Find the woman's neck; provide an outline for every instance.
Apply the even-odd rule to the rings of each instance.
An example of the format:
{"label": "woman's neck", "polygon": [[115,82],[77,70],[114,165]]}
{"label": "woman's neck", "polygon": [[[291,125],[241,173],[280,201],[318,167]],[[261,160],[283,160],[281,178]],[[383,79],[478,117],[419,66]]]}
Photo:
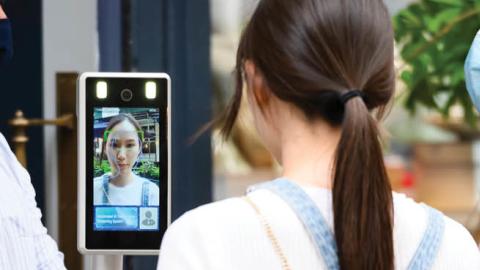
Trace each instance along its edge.
{"label": "woman's neck", "polygon": [[131,172],[126,175],[120,174],[119,174],[115,176],[116,172],[113,172],[110,182],[111,183],[116,186],[121,187],[125,186],[129,184],[133,181],[134,177],[133,173]]}
{"label": "woman's neck", "polygon": [[322,121],[318,121],[312,124],[300,121],[290,122],[288,127],[283,128],[281,133],[281,152],[280,159],[283,169],[283,176],[301,185],[312,186],[331,189],[333,185],[332,181],[335,152],[340,138],[341,132],[341,128],[334,128]]}

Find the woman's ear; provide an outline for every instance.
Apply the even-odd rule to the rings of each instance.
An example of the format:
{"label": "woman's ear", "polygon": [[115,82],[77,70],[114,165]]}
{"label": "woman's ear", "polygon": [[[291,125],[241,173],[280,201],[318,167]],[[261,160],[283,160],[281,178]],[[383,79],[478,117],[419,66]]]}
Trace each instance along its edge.
{"label": "woman's ear", "polygon": [[263,75],[251,60],[245,60],[244,67],[246,75],[246,80],[248,88],[255,98],[255,100],[260,108],[264,108],[264,106],[268,104],[269,100],[269,92],[266,85]]}

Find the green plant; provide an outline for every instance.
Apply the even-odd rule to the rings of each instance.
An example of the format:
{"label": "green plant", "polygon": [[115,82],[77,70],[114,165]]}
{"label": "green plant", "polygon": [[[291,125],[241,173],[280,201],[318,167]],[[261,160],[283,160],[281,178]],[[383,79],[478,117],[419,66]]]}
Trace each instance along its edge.
{"label": "green plant", "polygon": [[151,179],[159,179],[160,173],[158,166],[153,162],[149,161],[142,161],[140,166],[138,166],[135,170],[136,174]]}
{"label": "green plant", "polygon": [[400,48],[400,54],[406,65],[400,68],[401,79],[407,85],[405,104],[407,110],[414,114],[418,105],[423,105],[440,113],[447,119],[450,115],[450,108],[456,104],[460,104],[464,112],[464,120],[474,126],[476,118],[472,104],[465,87],[463,66],[470,45],[477,31],[480,27],[480,0],[421,0],[400,11],[393,19],[393,24],[395,31],[395,38]]}
{"label": "green plant", "polygon": [[110,165],[107,160],[103,160],[100,162],[99,160],[95,159],[94,162],[94,177],[97,177],[102,175],[111,171]]}

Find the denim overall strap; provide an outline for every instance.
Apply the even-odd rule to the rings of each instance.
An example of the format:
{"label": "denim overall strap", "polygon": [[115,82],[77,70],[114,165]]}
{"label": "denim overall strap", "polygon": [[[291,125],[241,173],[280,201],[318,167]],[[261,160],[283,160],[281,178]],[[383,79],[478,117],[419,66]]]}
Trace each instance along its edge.
{"label": "denim overall strap", "polygon": [[322,257],[328,270],[338,270],[339,268],[336,243],[334,236],[327,224],[320,211],[310,197],[297,185],[285,179],[278,179],[273,181],[257,185],[249,188],[248,192],[258,189],[268,189],[284,200],[291,208],[294,211],[306,230],[314,244],[318,254]]}
{"label": "denim overall strap", "polygon": [[430,207],[423,205],[428,214],[428,221],[426,229],[422,239],[409,265],[408,270],[424,270],[431,269],[432,267],[440,247],[442,238],[444,233],[445,225],[443,214],[436,210]]}
{"label": "denim overall strap", "polygon": [[102,204],[109,204],[108,198],[109,186],[109,176],[105,175],[104,175],[102,179],[103,190],[104,190],[102,198]]}
{"label": "denim overall strap", "polygon": [[146,180],[142,185],[142,206],[148,206],[149,196],[149,184]]}

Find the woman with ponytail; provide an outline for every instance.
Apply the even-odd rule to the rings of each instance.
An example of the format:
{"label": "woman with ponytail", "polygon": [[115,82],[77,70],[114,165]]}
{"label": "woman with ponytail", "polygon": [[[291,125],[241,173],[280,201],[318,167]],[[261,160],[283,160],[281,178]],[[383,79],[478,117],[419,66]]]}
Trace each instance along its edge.
{"label": "woman with ponytail", "polygon": [[283,168],[282,177],[250,188],[245,197],[230,199],[200,207],[185,214],[170,227],[163,239],[158,268],[162,270],[203,269],[343,269],[382,270],[405,269],[480,269],[480,254],[471,236],[462,226],[430,207],[417,203],[401,194],[392,193],[384,164],[378,124],[394,94],[395,84],[393,42],[393,33],[388,12],[382,0],[260,0],[241,38],[237,54],[236,91],[226,113],[218,119],[223,125],[223,134],[228,137],[236,120],[243,94],[246,94],[256,128],[265,145]]}

